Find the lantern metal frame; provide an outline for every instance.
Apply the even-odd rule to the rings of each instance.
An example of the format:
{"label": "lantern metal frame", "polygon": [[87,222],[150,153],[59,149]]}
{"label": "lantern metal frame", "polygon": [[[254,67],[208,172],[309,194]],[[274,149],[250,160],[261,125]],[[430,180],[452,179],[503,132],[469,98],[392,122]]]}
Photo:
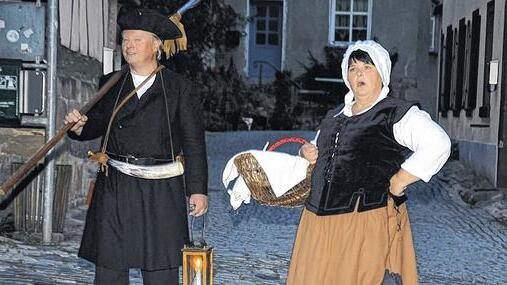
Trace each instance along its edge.
{"label": "lantern metal frame", "polygon": [[191,215],[189,234],[190,242],[184,245],[182,250],[183,264],[182,269],[183,285],[213,285],[213,247],[209,246],[204,239],[204,235],[206,226],[206,219],[207,215],[203,215],[203,225],[200,239],[196,241],[193,237],[193,228],[195,217]]}

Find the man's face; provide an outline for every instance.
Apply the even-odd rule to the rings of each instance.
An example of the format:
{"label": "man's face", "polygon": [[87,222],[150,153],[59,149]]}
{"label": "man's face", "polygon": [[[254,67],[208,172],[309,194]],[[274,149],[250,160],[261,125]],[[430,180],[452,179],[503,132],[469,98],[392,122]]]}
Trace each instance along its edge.
{"label": "man's face", "polygon": [[155,38],[153,34],[145,31],[139,30],[124,30],[122,33],[123,40],[122,41],[122,52],[125,59],[129,65],[137,65],[150,64],[156,61],[156,55],[159,44],[159,41]]}

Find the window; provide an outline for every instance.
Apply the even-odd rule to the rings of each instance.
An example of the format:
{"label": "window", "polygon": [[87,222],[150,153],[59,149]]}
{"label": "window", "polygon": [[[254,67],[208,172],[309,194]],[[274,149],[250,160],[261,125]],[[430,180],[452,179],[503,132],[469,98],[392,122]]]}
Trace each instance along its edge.
{"label": "window", "polygon": [[477,90],[479,58],[480,39],[481,29],[481,17],[479,13],[479,10],[475,10],[472,14],[470,46],[469,62],[468,77],[468,92],[465,93],[464,104],[464,108],[468,117],[471,117],[474,109],[476,108],[477,96]]}
{"label": "window", "polygon": [[485,45],[484,70],[483,93],[483,103],[479,110],[479,117],[485,118],[489,118],[490,114],[490,101],[489,80],[490,62],[492,59],[493,42],[494,26],[494,14],[495,0],[488,2],[487,6],[486,17],[486,34]]}
{"label": "window", "polygon": [[437,53],[438,51],[438,47],[437,45],[438,41],[437,37],[438,33],[437,34],[438,28],[438,19],[437,17],[433,15],[430,19],[431,27],[431,31],[430,35],[431,39],[429,50],[430,53]]}
{"label": "window", "polygon": [[446,112],[444,112],[445,108],[444,107],[444,99],[445,101],[444,90],[445,86],[444,81],[445,72],[444,68],[445,56],[445,50],[446,52],[445,45],[445,33],[441,33],[440,45],[441,49],[439,59],[440,59],[439,66],[439,71],[438,92],[438,110],[444,118],[446,116]]}
{"label": "window", "polygon": [[455,88],[455,92],[453,92],[453,98],[451,98],[451,108],[455,117],[458,117],[460,112],[462,108],[462,104],[464,81],[465,60],[466,44],[466,29],[465,18],[463,18],[459,21],[458,28],[459,26],[459,31],[456,38],[457,42],[457,51],[456,65],[457,63],[456,71],[456,75],[455,79],[456,81]]}
{"label": "window", "polygon": [[256,23],[256,32],[255,41],[257,45],[266,45],[277,46],[281,44],[280,38],[281,16],[280,6],[276,5],[263,5],[259,4],[257,7],[257,13],[255,19]]}
{"label": "window", "polygon": [[432,14],[430,18],[430,37],[431,39],[429,49],[429,53],[432,54],[438,54],[440,46],[439,45],[439,32],[441,25],[441,21],[443,4],[440,4],[436,6],[435,7]]}
{"label": "window", "polygon": [[[449,25],[441,36],[440,74],[439,87],[439,110],[443,117],[447,116],[447,111],[452,110],[455,117],[459,116],[461,110],[465,110],[466,117],[471,117],[477,105],[479,57],[479,53],[481,32],[481,16],[478,9],[472,13],[471,19],[461,18],[455,25]],[[479,117],[485,117],[489,116],[489,94],[485,89],[483,106],[479,108]],[[491,43],[493,19],[488,18],[489,28],[486,28],[486,32],[491,32],[490,36],[486,35],[486,58],[491,57],[487,41]],[[488,6],[489,15],[491,15],[491,5]],[[485,64],[486,69],[489,67]]]}
{"label": "window", "polygon": [[372,0],[331,0],[330,26],[329,39],[331,44],[343,45],[360,40],[364,40],[369,39],[371,23],[371,4]]}
{"label": "window", "polygon": [[441,57],[443,66],[443,72],[441,72],[441,81],[440,79],[441,90],[439,106],[439,109],[442,113],[443,117],[447,116],[447,112],[450,108],[450,101],[452,76],[453,58],[453,48],[454,44],[453,35],[453,31],[452,26],[448,26],[446,30],[445,37],[445,44],[443,47],[443,57]]}
{"label": "window", "polygon": [[471,52],[471,20],[466,20],[466,24],[464,24],[465,35],[465,39],[464,64],[464,68],[462,72],[463,80],[462,84],[463,92],[461,102],[461,109],[465,109],[467,116],[469,116],[466,110],[466,102],[469,95],[470,68]]}
{"label": "window", "polygon": [[453,30],[453,41],[451,65],[451,70],[450,79],[451,77],[450,86],[450,96],[448,99],[448,109],[454,110],[453,111],[454,116],[455,114],[455,107],[454,109],[456,95],[457,91],[458,65],[458,31],[456,27]]}

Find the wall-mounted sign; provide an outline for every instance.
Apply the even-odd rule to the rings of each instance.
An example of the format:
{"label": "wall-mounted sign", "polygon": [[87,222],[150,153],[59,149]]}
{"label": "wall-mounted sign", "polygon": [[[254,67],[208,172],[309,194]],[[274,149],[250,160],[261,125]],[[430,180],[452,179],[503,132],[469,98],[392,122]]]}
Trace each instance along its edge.
{"label": "wall-mounted sign", "polygon": [[17,90],[17,87],[18,77],[13,75],[0,75],[0,90]]}
{"label": "wall-mounted sign", "polygon": [[21,67],[21,61],[6,61],[0,62],[0,124],[6,125],[4,124],[18,123],[20,118],[19,105],[19,79]]}
{"label": "wall-mounted sign", "polygon": [[36,2],[22,2],[0,1],[0,58],[7,59],[19,59],[25,61],[35,61],[37,57],[44,58],[45,36],[45,4],[37,6]]}

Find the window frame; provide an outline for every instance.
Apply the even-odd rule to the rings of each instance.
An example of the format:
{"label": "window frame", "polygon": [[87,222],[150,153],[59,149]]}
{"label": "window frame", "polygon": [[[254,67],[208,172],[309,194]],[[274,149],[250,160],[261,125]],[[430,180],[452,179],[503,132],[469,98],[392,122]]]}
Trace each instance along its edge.
{"label": "window frame", "polygon": [[440,48],[439,43],[439,39],[440,35],[439,30],[441,19],[441,17],[436,15],[432,15],[430,18],[431,31],[430,34],[431,40],[430,45],[428,51],[431,54],[437,55]]}
{"label": "window frame", "polygon": [[[331,46],[347,46],[354,42],[352,39],[353,25],[353,16],[367,16],[367,26],[366,33],[367,31],[366,40],[371,39],[372,15],[372,8],[373,0],[368,0],[368,12],[354,12],[354,0],[350,0],[350,10],[346,12],[336,12],[336,0],[330,0],[329,22],[328,41]],[[349,41],[335,41],[335,35],[336,27],[335,27],[337,15],[346,15],[350,16],[349,23]]]}

